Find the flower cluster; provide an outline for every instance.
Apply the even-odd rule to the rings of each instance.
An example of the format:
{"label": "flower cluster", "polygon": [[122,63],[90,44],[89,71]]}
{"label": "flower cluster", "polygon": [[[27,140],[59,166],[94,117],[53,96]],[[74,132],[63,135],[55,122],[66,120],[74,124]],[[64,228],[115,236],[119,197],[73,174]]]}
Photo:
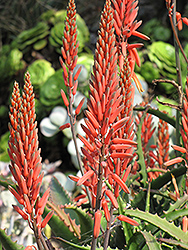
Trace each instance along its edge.
{"label": "flower cluster", "polygon": [[42,222],[42,216],[49,194],[49,188],[43,195],[41,199],[39,195],[41,185],[44,174],[41,172],[42,166],[40,154],[40,150],[38,147],[38,134],[35,110],[35,105],[33,89],[30,80],[30,74],[26,72],[24,89],[21,97],[18,83],[15,82],[11,99],[10,111],[9,115],[10,119],[9,127],[10,133],[10,137],[8,143],[9,147],[8,151],[11,162],[10,166],[10,170],[16,182],[16,189],[9,185],[9,189],[22,207],[22,210],[19,206],[13,205],[14,209],[23,217],[23,219],[28,221],[30,226],[36,234],[40,235],[42,227],[44,228],[52,216],[53,212],[50,212]]}

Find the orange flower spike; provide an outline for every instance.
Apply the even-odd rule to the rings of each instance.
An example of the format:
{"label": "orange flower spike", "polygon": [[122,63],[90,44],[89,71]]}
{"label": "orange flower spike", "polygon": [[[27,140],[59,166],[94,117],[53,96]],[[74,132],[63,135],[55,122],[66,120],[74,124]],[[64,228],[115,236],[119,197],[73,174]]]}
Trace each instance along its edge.
{"label": "orange flower spike", "polygon": [[67,123],[63,125],[58,128],[62,131],[65,129],[70,127],[71,126],[70,123]]}
{"label": "orange flower spike", "polygon": [[79,114],[82,107],[84,103],[85,99],[85,96],[80,102],[75,111],[75,114],[78,115]]}
{"label": "orange flower spike", "polygon": [[20,209],[21,208],[15,205],[12,205],[15,211],[16,211],[21,215],[24,220],[28,220],[28,215]]}
{"label": "orange flower spike", "polygon": [[186,149],[182,147],[176,145],[172,145],[172,147],[173,149],[178,151],[182,153],[186,153]]}
{"label": "orange flower spike", "polygon": [[179,190],[177,184],[176,180],[173,174],[171,174],[172,178],[172,182],[174,186],[176,194],[176,197],[179,198],[180,198]]}
{"label": "orange flower spike", "polygon": [[9,191],[10,191],[21,205],[24,205],[24,200],[16,191],[13,187],[9,186],[8,187]]}
{"label": "orange flower spike", "polygon": [[65,105],[67,108],[69,106],[69,102],[66,96],[64,91],[63,90],[62,88],[61,90],[61,95]]}
{"label": "orange flower spike", "polygon": [[184,161],[184,159],[180,157],[176,157],[178,158],[175,158],[164,163],[164,166],[167,167],[175,164],[180,163],[183,161]]}
{"label": "orange flower spike", "polygon": [[188,220],[187,216],[184,216],[182,220],[182,228],[183,232],[187,232],[188,228]]}
{"label": "orange flower spike", "polygon": [[134,226],[139,226],[139,223],[136,221],[124,215],[120,215],[116,217],[121,221],[127,222],[128,223]]}
{"label": "orange flower spike", "polygon": [[78,134],[78,138],[82,141],[87,148],[88,149],[92,152],[95,150],[95,147],[93,146],[92,145],[88,140],[87,142],[87,138],[86,140],[82,135]]}
{"label": "orange flower spike", "polygon": [[44,228],[51,218],[53,216],[54,212],[55,211],[50,211],[46,216],[44,219],[41,224],[41,228]]}
{"label": "orange flower spike", "polygon": [[117,201],[113,193],[111,192],[113,191],[107,190],[106,189],[105,193],[111,201],[113,205],[117,210],[119,206]]}
{"label": "orange flower spike", "polygon": [[130,193],[128,187],[127,186],[117,174],[112,174],[112,178],[117,182],[124,191],[125,192],[129,194]]}
{"label": "orange flower spike", "polygon": [[108,207],[107,201],[104,199],[102,199],[102,207],[104,211],[105,217],[107,221],[110,221],[110,213]]}
{"label": "orange flower spike", "polygon": [[77,185],[80,186],[81,185],[88,179],[92,176],[94,175],[94,171],[90,169],[88,172],[87,172],[78,180]]}
{"label": "orange flower spike", "polygon": [[142,92],[144,92],[144,90],[138,78],[134,72],[133,71],[133,75],[132,76],[134,81],[136,85],[138,90],[139,90],[140,94]]}
{"label": "orange flower spike", "polygon": [[99,235],[100,231],[100,227],[102,214],[100,210],[98,210],[95,212],[94,219],[95,217],[94,224],[93,235],[95,239],[97,239]]}
{"label": "orange flower spike", "polygon": [[187,25],[188,27],[188,18],[184,17],[182,19],[183,23]]}
{"label": "orange flower spike", "polygon": [[46,204],[47,201],[49,196],[50,188],[48,188],[45,192],[42,197],[39,201],[38,203],[38,207],[40,208],[44,205],[42,204]]}
{"label": "orange flower spike", "polygon": [[176,17],[178,30],[181,31],[182,29],[182,23],[181,14],[178,12],[176,12]]}

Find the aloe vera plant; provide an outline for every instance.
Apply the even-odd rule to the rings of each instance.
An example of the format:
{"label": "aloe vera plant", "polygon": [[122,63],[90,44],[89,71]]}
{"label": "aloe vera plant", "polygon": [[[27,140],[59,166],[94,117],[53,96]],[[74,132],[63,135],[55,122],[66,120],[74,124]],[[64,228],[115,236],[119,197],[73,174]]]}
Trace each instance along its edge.
{"label": "aloe vera plant", "polygon": [[[142,43],[129,43],[131,35],[146,40],[150,39],[137,30],[142,22],[135,20],[138,12],[138,2],[134,0],[106,0],[101,16],[92,72],[90,78],[87,108],[83,113],[85,123],[81,125],[84,135],[76,134],[75,125],[85,101],[85,96],[73,110],[82,67],[77,65],[79,41],[76,7],[74,0],[69,0],[64,25],[60,63],[63,71],[63,75],[58,97],[61,96],[67,111],[69,120],[60,126],[60,130],[71,129],[81,175],[68,175],[77,185],[76,189],[70,194],[65,190],[56,177],[52,177],[49,186],[41,196],[40,191],[44,175],[38,142],[38,134],[35,111],[34,95],[29,73],[26,73],[25,84],[21,95],[18,83],[14,84],[9,114],[10,120],[9,128],[10,132],[8,153],[11,161],[10,170],[15,182],[0,177],[0,184],[9,189],[16,199],[19,205],[13,205],[14,210],[25,220],[33,231],[38,249],[52,250],[54,242],[58,243],[58,249],[124,249],[128,250],[151,249],[188,249],[188,211],[187,207],[188,195],[187,163],[188,103],[188,78],[184,94],[181,83],[177,83],[170,79],[165,81],[177,88],[179,96],[178,104],[167,103],[157,100],[163,105],[177,109],[178,115],[176,120],[168,114],[152,108],[146,102],[135,108],[138,112],[134,114],[133,110],[134,88],[132,84],[133,79],[139,91],[143,93],[143,88],[134,70],[136,64],[140,67],[141,63],[137,49],[143,47]],[[168,0],[166,2],[170,20],[176,41],[179,46],[185,61],[188,62],[178,37],[176,26],[181,30],[181,23],[188,24],[187,18],[175,13],[178,21],[175,25],[172,17],[175,6]],[[7,236],[4,230],[0,230],[1,249],[24,249]],[[173,145],[173,151],[178,152],[177,157],[170,153],[169,144],[170,137],[168,124],[172,125],[177,130],[176,137],[179,145]],[[50,93],[40,93],[46,104],[52,97]],[[47,223],[52,231],[51,238],[45,236]],[[154,127],[153,116],[159,117],[158,130]],[[77,143],[79,139],[83,144],[80,155]],[[51,35],[54,40],[56,26]],[[57,16],[57,24],[62,19]],[[157,137],[155,141],[154,135],[155,129]],[[32,245],[25,248],[32,249]],[[55,79],[53,74],[50,79]],[[56,103],[56,97],[52,101]]]}

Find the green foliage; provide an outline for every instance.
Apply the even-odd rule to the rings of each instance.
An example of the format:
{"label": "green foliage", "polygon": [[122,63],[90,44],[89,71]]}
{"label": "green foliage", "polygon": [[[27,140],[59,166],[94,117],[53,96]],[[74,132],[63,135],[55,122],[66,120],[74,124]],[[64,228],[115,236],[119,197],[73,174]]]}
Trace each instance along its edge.
{"label": "green foliage", "polygon": [[45,83],[41,86],[40,91],[39,99],[42,104],[47,108],[49,108],[51,109],[57,105],[62,105],[63,103],[61,96],[61,92],[60,91],[61,89],[66,90],[65,84],[64,84],[62,76],[62,69],[58,69],[53,75],[49,77]]}
{"label": "green foliage", "polygon": [[0,139],[0,161],[7,162],[11,161],[10,160],[9,156],[7,152],[8,145],[8,141],[10,133],[8,132],[7,132],[1,136]]}
{"label": "green foliage", "polygon": [[1,61],[0,62],[0,76],[1,82],[5,81],[9,81],[16,72],[24,68],[25,63],[24,62],[22,59],[23,55],[21,51],[16,48],[15,49],[11,49],[11,47],[7,45],[3,46],[1,51],[0,52]]}
{"label": "green foliage", "polygon": [[27,69],[31,76],[31,80],[33,87],[34,85],[35,91],[36,91],[42,86],[47,79],[55,73],[55,71],[51,64],[51,63],[46,60],[42,59],[37,59],[39,60],[34,61]]}
{"label": "green foliage", "polygon": [[0,229],[0,241],[2,244],[4,248],[4,249],[9,250],[24,250],[24,247],[20,245],[18,245],[15,241],[14,243],[11,239],[11,236],[7,236],[5,232],[5,230]]}
{"label": "green foliage", "polygon": [[17,38],[15,42],[14,42],[20,50],[25,52],[29,50],[30,48],[28,47],[32,46],[39,41],[44,38],[49,34],[49,27],[46,22],[39,22],[36,26],[28,30],[26,30],[20,33]]}
{"label": "green foliage", "polygon": [[157,40],[164,41],[168,41],[170,39],[171,35],[171,30],[163,25],[158,19],[154,18],[144,24],[142,28],[142,32],[148,36],[149,36],[152,41],[159,41]]}

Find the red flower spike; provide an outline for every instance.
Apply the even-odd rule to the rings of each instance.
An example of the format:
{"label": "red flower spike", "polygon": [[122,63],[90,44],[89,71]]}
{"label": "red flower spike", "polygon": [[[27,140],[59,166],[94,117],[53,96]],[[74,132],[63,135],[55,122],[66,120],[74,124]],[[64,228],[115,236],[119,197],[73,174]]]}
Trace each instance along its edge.
{"label": "red flower spike", "polygon": [[139,223],[136,221],[128,217],[123,215],[120,215],[116,217],[121,221],[127,222],[128,223],[134,226],[139,226]]}
{"label": "red flower spike", "polygon": [[92,144],[86,140],[82,135],[78,134],[78,137],[90,151],[93,152],[95,150],[94,146],[90,145]]}
{"label": "red flower spike", "polygon": [[127,168],[122,178],[123,183],[125,183],[131,170],[131,166],[132,168],[131,163]]}
{"label": "red flower spike", "polygon": [[182,147],[176,145],[172,145],[172,147],[173,149],[178,151],[182,153],[186,153],[186,149]]}
{"label": "red flower spike", "polygon": [[102,214],[100,210],[98,210],[96,211],[94,216],[95,216],[94,224],[93,235],[95,239],[98,238],[100,231],[100,227]]}
{"label": "red flower spike", "polygon": [[24,205],[24,199],[17,193],[15,189],[10,186],[8,186],[9,191],[10,191],[21,205]]}
{"label": "red flower spike", "polygon": [[69,101],[68,101],[64,91],[63,90],[62,88],[61,90],[61,95],[65,105],[67,108],[69,105]]}
{"label": "red flower spike", "polygon": [[47,200],[48,200],[50,188],[48,188],[45,192],[42,197],[39,201],[38,203],[38,207],[40,208],[44,205],[42,204],[46,204]]}
{"label": "red flower spike", "polygon": [[165,168],[166,167],[179,163],[181,163],[184,159],[180,157],[176,157],[178,158],[175,158],[164,163]]}
{"label": "red flower spike", "polygon": [[77,80],[80,73],[82,69],[82,66],[80,66],[77,71],[75,75],[74,76],[74,81],[76,81]]}
{"label": "red flower spike", "polygon": [[58,128],[62,131],[65,129],[70,127],[71,126],[70,123],[67,123],[63,125]]}
{"label": "red flower spike", "polygon": [[112,174],[112,178],[116,181],[125,192],[129,194],[130,193],[128,187],[127,186],[117,174]]}
{"label": "red flower spike", "polygon": [[105,217],[108,223],[110,220],[110,213],[108,207],[107,201],[104,199],[102,201],[102,207],[104,211]]}
{"label": "red flower spike", "polygon": [[176,12],[176,17],[178,30],[181,31],[182,29],[182,23],[181,14],[178,12]]}
{"label": "red flower spike", "polygon": [[187,25],[188,27],[188,18],[184,17],[182,19],[183,23]]}
{"label": "red flower spike", "polygon": [[31,214],[32,213],[32,209],[30,201],[27,195],[25,194],[24,193],[25,207],[25,208],[28,214]]}
{"label": "red flower spike", "polygon": [[12,205],[15,211],[19,213],[21,215],[24,220],[28,220],[28,216],[25,212],[20,209],[21,208],[15,205]]}
{"label": "red flower spike", "polygon": [[117,201],[113,193],[111,192],[113,191],[107,190],[106,189],[105,193],[111,201],[113,205],[117,210],[119,206]]}
{"label": "red flower spike", "polygon": [[82,107],[84,103],[85,99],[85,96],[80,102],[75,111],[75,114],[78,115],[79,114]]}
{"label": "red flower spike", "polygon": [[54,212],[55,211],[50,211],[46,216],[44,219],[41,224],[41,228],[44,228],[51,218],[53,216]]}
{"label": "red flower spike", "polygon": [[87,172],[78,180],[77,185],[80,186],[81,185],[88,179],[92,176],[94,175],[94,171],[92,170],[90,170]]}

